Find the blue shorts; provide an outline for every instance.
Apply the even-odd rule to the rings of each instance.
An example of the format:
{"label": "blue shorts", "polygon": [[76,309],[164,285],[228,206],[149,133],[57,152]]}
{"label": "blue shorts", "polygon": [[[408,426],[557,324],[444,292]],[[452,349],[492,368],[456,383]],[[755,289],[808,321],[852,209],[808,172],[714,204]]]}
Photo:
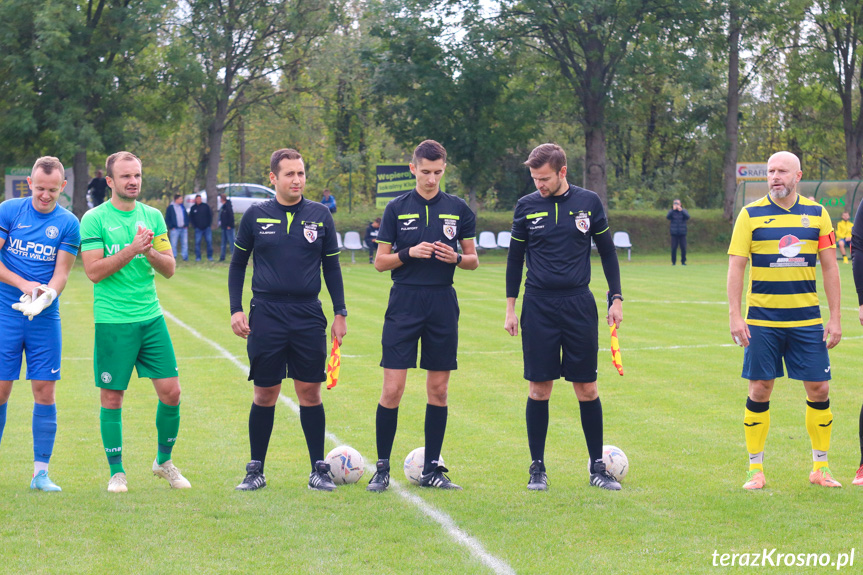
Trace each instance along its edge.
{"label": "blue shorts", "polygon": [[249,324],[251,331],[247,340],[247,350],[250,363],[249,379],[258,387],[272,387],[280,384],[285,377],[305,382],[318,383],[326,381],[327,343],[326,329],[327,321],[322,310],[321,302],[317,300],[305,302],[274,302],[255,297],[250,301]]}
{"label": "blue shorts", "polygon": [[455,290],[452,286],[435,287],[431,286],[410,286],[394,285],[391,289],[382,332],[382,354],[381,367],[389,369],[407,369],[416,367],[417,345],[421,339],[422,344],[421,369],[433,371],[451,371],[457,369],[458,325],[460,311]]}
{"label": "blue shorts", "polygon": [[782,361],[784,357],[789,378],[804,381],[826,381],[831,379],[830,363],[826,344],[823,340],[824,330],[822,325],[787,328],[768,327],[749,325],[751,337],[749,346],[745,348],[742,377],[751,380],[772,380],[784,376]]}
{"label": "blue shorts", "polygon": [[15,381],[21,376],[22,352],[26,353],[27,363],[26,380],[36,380],[55,381],[61,379],[60,373],[62,349],[62,337],[61,324],[59,314],[53,317],[40,315],[34,317],[32,321],[19,313],[15,315],[0,315],[4,333],[0,337],[0,381]]}
{"label": "blue shorts", "polygon": [[593,294],[586,287],[581,293],[565,296],[549,296],[526,293],[523,299],[521,316],[522,342],[524,366],[524,379],[535,382],[553,381],[561,377],[570,382],[589,383],[597,380],[598,329],[598,312]]}

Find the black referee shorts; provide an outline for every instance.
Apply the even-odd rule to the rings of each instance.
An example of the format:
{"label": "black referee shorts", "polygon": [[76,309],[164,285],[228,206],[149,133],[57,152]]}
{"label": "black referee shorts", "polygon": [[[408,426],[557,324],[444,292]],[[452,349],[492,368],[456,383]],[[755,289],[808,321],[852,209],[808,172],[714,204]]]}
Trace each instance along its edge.
{"label": "black referee shorts", "polygon": [[285,377],[306,382],[322,382],[326,380],[327,341],[326,336],[327,321],[323,313],[320,301],[293,303],[265,301],[254,297],[250,303],[249,323],[251,331],[247,340],[247,350],[250,363],[249,379],[258,387],[270,387],[280,384]]}
{"label": "black referee shorts", "polygon": [[418,339],[422,341],[422,352],[420,368],[433,371],[451,371],[457,369],[458,329],[459,308],[455,289],[451,286],[438,287],[394,285],[391,289],[382,334],[382,359],[380,365],[388,369],[407,369],[416,367]]}
{"label": "black referee shorts", "polygon": [[562,377],[568,382],[588,383],[597,380],[598,328],[598,313],[594,297],[588,288],[584,292],[568,296],[552,296],[524,294],[521,316],[522,342],[525,379],[533,382],[552,381]]}

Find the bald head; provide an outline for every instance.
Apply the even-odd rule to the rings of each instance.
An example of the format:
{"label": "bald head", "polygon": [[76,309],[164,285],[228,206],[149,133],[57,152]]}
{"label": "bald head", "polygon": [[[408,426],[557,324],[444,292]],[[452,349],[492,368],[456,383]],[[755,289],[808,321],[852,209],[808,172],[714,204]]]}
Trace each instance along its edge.
{"label": "bald head", "polygon": [[769,158],[768,163],[768,167],[773,160],[779,161],[788,162],[795,172],[801,171],[801,166],[799,158],[794,154],[790,152],[786,151],[781,151],[774,154]]}
{"label": "bald head", "polygon": [[774,200],[779,199],[783,199],[790,196],[792,200],[796,199],[796,190],[798,182],[802,179],[802,173],[799,158],[795,155],[786,151],[782,151],[774,154],[769,158],[767,168],[770,193]]}

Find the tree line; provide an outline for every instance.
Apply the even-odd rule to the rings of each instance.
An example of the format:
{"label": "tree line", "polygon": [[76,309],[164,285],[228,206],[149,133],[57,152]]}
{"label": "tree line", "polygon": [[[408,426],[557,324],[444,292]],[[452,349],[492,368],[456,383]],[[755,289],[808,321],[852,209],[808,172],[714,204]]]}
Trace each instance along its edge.
{"label": "tree line", "polygon": [[[691,206],[722,209],[731,218],[738,161],[764,161],[774,150],[787,149],[802,157],[805,179],[860,179],[863,160],[863,55],[863,0],[308,0],[3,0],[0,11],[0,165],[25,165],[41,154],[57,155],[79,174],[89,174],[111,152],[125,148],[143,157],[149,198],[205,190],[214,206],[216,185],[227,181],[267,183],[269,152],[280,147],[297,147],[307,159],[311,191],[329,187],[342,202],[370,203],[374,195],[376,164],[406,161],[417,142],[428,137],[442,142],[449,151],[448,189],[468,198],[473,208],[508,209],[533,187],[522,162],[534,144],[555,140],[568,151],[571,180],[597,192],[610,208],[665,207],[676,196]],[[86,177],[75,177],[75,213],[85,212]]]}

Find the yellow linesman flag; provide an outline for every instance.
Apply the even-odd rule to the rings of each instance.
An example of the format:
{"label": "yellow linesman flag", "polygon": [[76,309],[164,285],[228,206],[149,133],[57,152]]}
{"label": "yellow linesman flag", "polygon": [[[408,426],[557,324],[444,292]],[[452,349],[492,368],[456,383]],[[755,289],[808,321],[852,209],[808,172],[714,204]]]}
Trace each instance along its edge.
{"label": "yellow linesman flag", "polygon": [[622,357],[619,345],[616,326],[613,323],[610,327],[612,363],[616,368],[619,374],[623,376],[624,374],[622,362]]}
{"label": "yellow linesman flag", "polygon": [[326,370],[327,378],[326,385],[327,389],[330,389],[336,386],[339,378],[341,359],[341,353],[338,339],[334,338],[331,353],[328,360]]}

